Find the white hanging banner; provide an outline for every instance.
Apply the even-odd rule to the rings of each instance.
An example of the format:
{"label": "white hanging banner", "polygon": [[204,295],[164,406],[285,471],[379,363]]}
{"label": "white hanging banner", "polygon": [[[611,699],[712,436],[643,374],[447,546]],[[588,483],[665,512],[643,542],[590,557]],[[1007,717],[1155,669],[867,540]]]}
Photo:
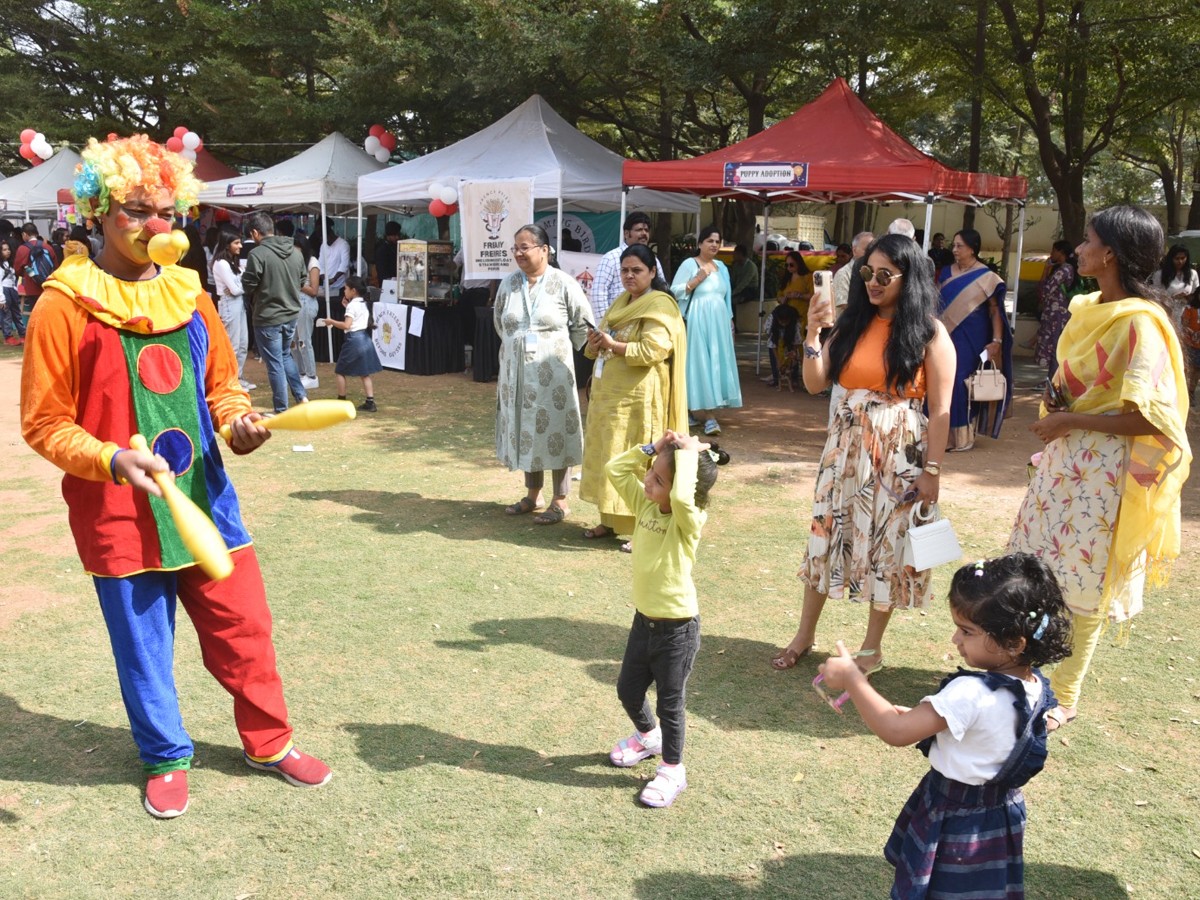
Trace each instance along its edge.
{"label": "white hanging banner", "polygon": [[488,181],[462,182],[459,186],[460,221],[463,243],[464,265],[463,279],[497,279],[513,271],[516,266],[510,251],[517,229],[533,221],[532,178],[509,181]]}
{"label": "white hanging banner", "polygon": [[374,325],[373,342],[381,363],[384,367],[404,371],[406,366],[405,354],[409,305],[394,303],[377,302],[373,308]]}

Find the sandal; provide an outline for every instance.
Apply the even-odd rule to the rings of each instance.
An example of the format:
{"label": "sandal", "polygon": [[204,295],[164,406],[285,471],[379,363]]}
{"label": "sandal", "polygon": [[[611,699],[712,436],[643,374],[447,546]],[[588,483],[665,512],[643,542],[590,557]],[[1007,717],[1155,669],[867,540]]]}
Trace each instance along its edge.
{"label": "sandal", "polygon": [[615,532],[607,526],[600,524],[587,529],[582,532],[582,536],[586,539],[596,539],[607,538],[616,536]]}
{"label": "sandal", "polygon": [[620,544],[620,551],[624,553],[633,553],[632,540]]}
{"label": "sandal", "polygon": [[[823,674],[819,674],[812,680],[812,687],[816,692],[835,712],[842,714],[844,705],[850,698],[850,691],[844,691],[834,699],[823,687],[826,678]],[[859,666],[860,670],[868,680],[882,669],[884,664],[881,656],[879,660],[873,667],[865,669]],[[865,651],[861,650],[852,654],[855,658],[878,655],[879,651],[875,650]]]}
{"label": "sandal", "polygon": [[563,521],[568,511],[559,505],[552,503],[543,512],[532,519],[533,523],[539,525],[548,525],[557,524]]}
{"label": "sandal", "polygon": [[[686,775],[683,765],[671,767],[660,765],[656,772],[656,776],[642,788],[639,798],[640,802],[647,806],[655,808],[662,808],[669,807],[687,786]],[[666,774],[672,771],[678,772],[674,775]]]}
{"label": "sandal", "polygon": [[645,759],[661,754],[661,728],[657,727],[644,736],[636,731],[629,737],[618,741],[611,750],[609,756],[610,762],[615,766],[624,768],[632,767]]}
{"label": "sandal", "polygon": [[1077,711],[1073,708],[1067,708],[1059,705],[1049,710],[1045,715],[1047,733],[1052,732],[1074,721],[1077,716]]}
{"label": "sandal", "polygon": [[517,502],[507,506],[504,509],[505,514],[511,516],[527,514],[537,509],[537,505],[527,497],[523,497]]}
{"label": "sandal", "polygon": [[817,648],[815,642],[800,651],[792,650],[789,646],[778,651],[771,658],[771,666],[777,670],[786,670],[795,667],[798,661],[808,655]]}

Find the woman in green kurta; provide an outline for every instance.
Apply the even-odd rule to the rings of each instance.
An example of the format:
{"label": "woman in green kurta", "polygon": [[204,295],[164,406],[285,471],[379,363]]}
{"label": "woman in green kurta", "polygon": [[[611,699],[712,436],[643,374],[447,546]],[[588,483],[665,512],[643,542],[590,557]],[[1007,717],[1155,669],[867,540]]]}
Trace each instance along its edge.
{"label": "woman in green kurta", "polygon": [[598,506],[602,523],[584,531],[584,538],[600,538],[633,533],[634,515],[605,476],[605,465],[613,457],[635,446],[649,443],[666,430],[687,432],[686,374],[686,329],[677,304],[657,274],[655,255],[643,244],[630,245],[620,257],[620,274],[625,291],[616,298],[596,330],[590,333],[585,354],[597,360],[593,373],[584,444],[584,459],[580,497]]}

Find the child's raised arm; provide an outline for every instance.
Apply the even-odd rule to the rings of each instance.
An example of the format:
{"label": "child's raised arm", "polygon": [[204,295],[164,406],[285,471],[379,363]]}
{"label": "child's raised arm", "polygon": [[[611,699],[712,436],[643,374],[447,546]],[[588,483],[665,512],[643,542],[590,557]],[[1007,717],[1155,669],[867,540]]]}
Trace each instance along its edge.
{"label": "child's raised arm", "polygon": [[908,746],[948,728],[946,720],[936,712],[930,703],[922,702],[915,708],[904,710],[891,704],[873,688],[841,640],[836,643],[838,654],[819,667],[830,688],[847,691],[863,719],[874,734],[891,746]]}

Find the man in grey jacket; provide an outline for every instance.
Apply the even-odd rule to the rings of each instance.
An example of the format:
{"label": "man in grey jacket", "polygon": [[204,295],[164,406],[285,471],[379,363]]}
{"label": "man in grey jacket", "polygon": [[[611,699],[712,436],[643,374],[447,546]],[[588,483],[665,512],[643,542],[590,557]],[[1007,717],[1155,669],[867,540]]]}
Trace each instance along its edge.
{"label": "man in grey jacket", "polygon": [[256,243],[246,260],[242,281],[246,299],[252,304],[256,345],[266,367],[271,388],[274,414],[288,409],[288,387],[297,402],[307,402],[308,398],[290,348],[294,339],[301,306],[300,288],[306,277],[305,264],[301,253],[290,237],[276,236],[274,222],[268,213],[258,212],[247,218],[246,233]]}

